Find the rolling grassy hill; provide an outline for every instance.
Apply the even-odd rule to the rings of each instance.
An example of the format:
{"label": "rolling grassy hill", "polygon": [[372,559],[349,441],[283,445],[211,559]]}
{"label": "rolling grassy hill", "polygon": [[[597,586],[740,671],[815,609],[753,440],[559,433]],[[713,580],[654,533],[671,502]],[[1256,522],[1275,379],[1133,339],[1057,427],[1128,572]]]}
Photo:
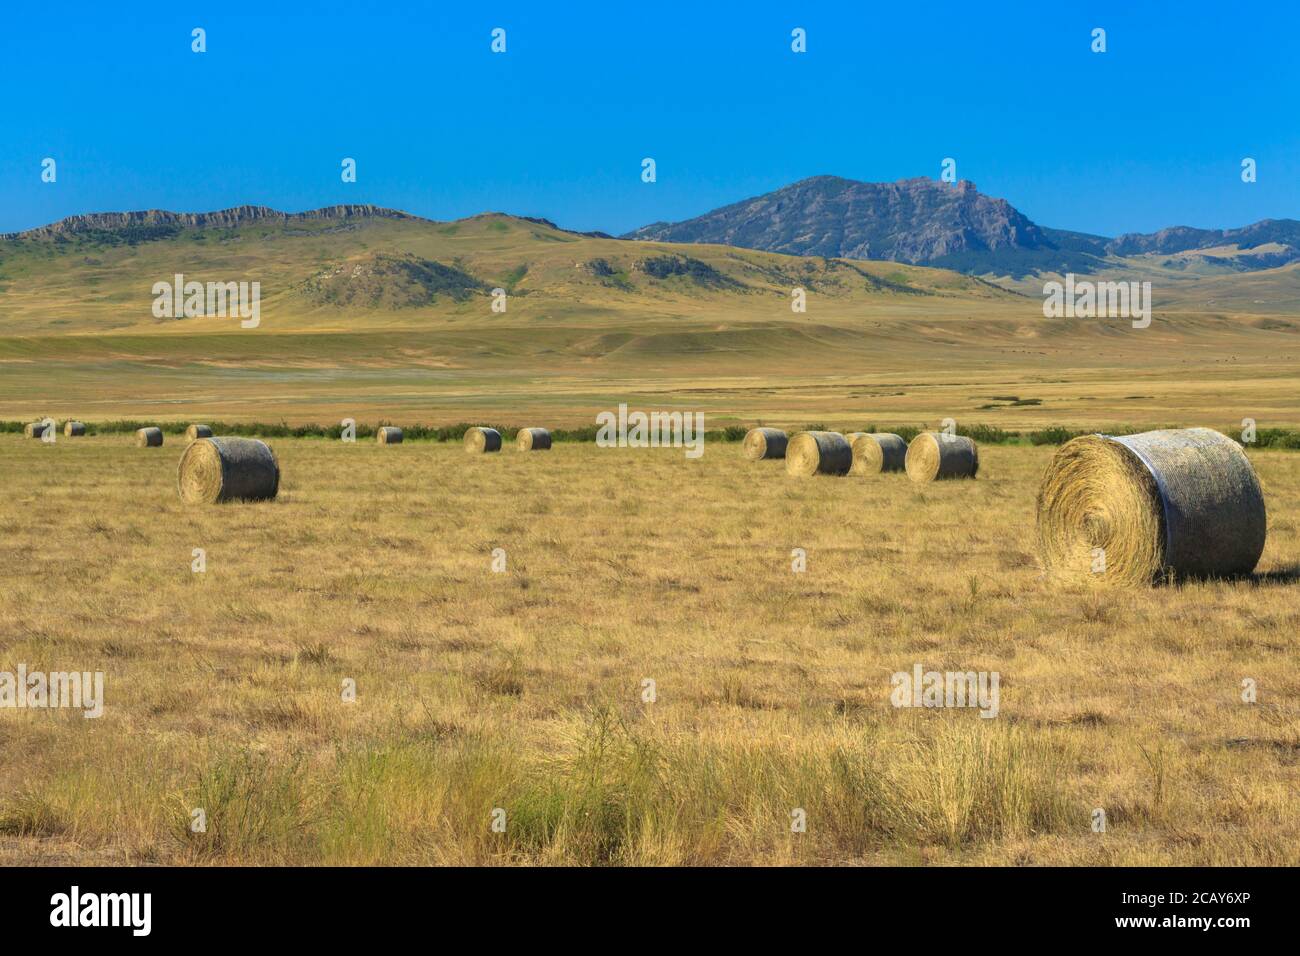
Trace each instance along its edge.
{"label": "rolling grassy hill", "polygon": [[265,328],[279,331],[314,329],[353,331],[360,327],[427,327],[430,322],[475,317],[489,310],[488,290],[503,287],[510,296],[508,311],[541,318],[560,308],[570,320],[611,312],[626,316],[691,315],[744,302],[748,313],[790,316],[789,291],[799,285],[818,298],[859,305],[898,296],[1007,301],[1012,297],[977,280],[944,271],[880,263],[802,258],[712,246],[684,247],[592,237],[561,230],[548,223],[491,213],[447,224],[382,211],[357,216],[342,210],[329,216],[272,220],[256,217],[203,226],[164,223],[105,229],[74,222],[66,230],[0,241],[0,334],[105,331],[219,331],[231,323],[214,320],[162,320],[151,315],[152,285],[179,273],[198,281],[259,280]]}
{"label": "rolling grassy hill", "polygon": [[[1009,426],[1256,419],[1294,426],[1299,275],[1294,266],[1249,273],[1191,277],[1170,267],[1156,287],[1156,322],[1140,332],[1123,320],[1046,321],[1041,314],[1041,283],[1012,291],[961,273],[889,262],[793,256],[723,246],[631,241],[564,231],[547,222],[490,213],[445,224],[369,207],[338,207],[298,216],[248,207],[204,216],[170,214],[84,217],[0,242],[0,416],[319,421],[357,419],[438,422],[483,418],[522,425],[521,416],[561,425],[583,424],[620,401],[705,410],[712,426],[751,421],[935,421],[947,415]],[[258,281],[261,288],[261,325],[247,330],[230,318],[155,318],[152,286],[177,274],[199,281]],[[791,289],[807,290],[807,312],[791,312]],[[507,290],[507,311],[493,313],[491,289]],[[1019,404],[992,400],[1004,394],[1027,399]]]}

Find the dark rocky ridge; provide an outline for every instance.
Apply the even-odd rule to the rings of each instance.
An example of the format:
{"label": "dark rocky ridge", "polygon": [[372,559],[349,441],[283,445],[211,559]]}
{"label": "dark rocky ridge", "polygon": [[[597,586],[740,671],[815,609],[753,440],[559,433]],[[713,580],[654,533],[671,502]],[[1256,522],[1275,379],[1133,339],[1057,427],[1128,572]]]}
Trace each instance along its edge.
{"label": "dark rocky ridge", "polygon": [[1232,245],[1247,249],[1268,243],[1300,246],[1300,222],[1288,219],[1278,220],[1266,219],[1245,227],[1221,230],[1201,229],[1183,226],[1170,227],[1151,234],[1124,234],[1107,244],[1107,249],[1119,255],[1131,255],[1149,253],[1169,254],[1190,250]]}
{"label": "dark rocky ridge", "polygon": [[883,260],[949,268],[968,273],[1020,276],[1042,271],[1089,273],[1108,266],[1107,257],[1160,253],[1167,254],[1231,244],[1247,247],[1276,242],[1287,249],[1220,260],[1234,268],[1269,268],[1300,259],[1300,221],[1268,220],[1239,229],[1205,230],[1177,227],[1149,235],[1129,234],[1116,239],[1038,226],[1004,200],[985,196],[969,181],[951,185],[921,177],[890,183],[865,183],[833,176],[816,176],[678,223],[656,223],[627,234],[624,238],[671,242],[724,244],[787,254]]}
{"label": "dark rocky ridge", "polygon": [[952,185],[925,178],[906,179],[895,183],[865,183],[832,176],[816,176],[680,223],[658,223],[627,234],[624,238],[678,242],[719,243],[788,254],[897,261],[912,264],[941,266],[971,272],[1025,272],[1062,265],[1082,272],[1101,251],[1102,239],[1078,234],[1054,234],[1037,226],[1006,201],[981,194],[969,180]]}
{"label": "dark rocky ridge", "polygon": [[[1126,256],[1145,255],[1170,255],[1235,245],[1240,252],[1236,256],[1224,257],[1208,254],[1203,258],[1219,262],[1242,271],[1277,267],[1300,259],[1300,222],[1288,219],[1277,220],[1267,219],[1244,227],[1220,230],[1200,229],[1183,226],[1170,227],[1151,234],[1124,234],[1107,244],[1107,250],[1114,255]],[[1279,248],[1260,249],[1266,245]]]}
{"label": "dark rocky ridge", "polygon": [[123,230],[141,227],[193,228],[204,227],[224,228],[258,222],[287,222],[311,220],[336,220],[354,217],[369,218],[416,219],[420,218],[400,211],[368,204],[343,204],[297,213],[286,213],[264,206],[246,205],[212,212],[196,213],[183,213],[160,210],[100,213],[72,216],[48,225],[16,233],[0,234],[3,239],[36,239],[75,235],[82,233]]}

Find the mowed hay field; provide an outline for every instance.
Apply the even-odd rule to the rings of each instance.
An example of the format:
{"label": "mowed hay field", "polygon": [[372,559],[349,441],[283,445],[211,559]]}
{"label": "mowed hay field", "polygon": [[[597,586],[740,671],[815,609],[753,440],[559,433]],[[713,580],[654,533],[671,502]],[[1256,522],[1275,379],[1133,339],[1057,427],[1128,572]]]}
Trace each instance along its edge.
{"label": "mowed hay field", "polygon": [[[279,499],[259,504],[184,506],[174,474],[184,443],[170,434],[163,449],[135,449],[128,434],[41,443],[3,434],[0,448],[0,670],[103,670],[107,704],[99,720],[72,710],[0,710],[0,863],[609,864],[967,863],[992,864],[1300,864],[1300,676],[1297,671],[1300,454],[1252,452],[1269,504],[1269,541],[1254,581],[1106,592],[1059,591],[1041,578],[1035,555],[1033,502],[1052,448],[982,447],[979,479],[917,486],[902,476],[791,479],[780,461],[747,463],[738,444],[711,443],[695,462],[678,450],[609,449],[563,443],[546,453],[467,456],[458,444],[272,440],[283,474]],[[890,676],[923,669],[1000,672],[1000,713],[891,707]],[[806,549],[807,571],[792,572],[792,549]],[[192,572],[193,548],[206,550],[206,572]],[[1257,684],[1258,702],[1241,701],[1244,678]],[[1106,810],[1106,833],[1092,832],[1093,809]],[[806,811],[806,832],[791,832],[794,809]],[[206,833],[191,832],[193,810],[205,812]],[[492,571],[495,548],[505,549],[505,571]],[[343,701],[344,681],[355,680],[356,701]]]}

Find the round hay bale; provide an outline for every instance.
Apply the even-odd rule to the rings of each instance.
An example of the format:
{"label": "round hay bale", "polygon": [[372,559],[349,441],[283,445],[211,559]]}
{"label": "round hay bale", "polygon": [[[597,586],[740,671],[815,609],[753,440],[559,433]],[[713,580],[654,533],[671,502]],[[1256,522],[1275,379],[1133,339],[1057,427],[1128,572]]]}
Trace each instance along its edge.
{"label": "round hay bale", "polygon": [[895,472],[904,470],[908,449],[908,445],[901,437],[892,433],[860,433],[851,439],[852,463],[850,474],[864,476],[876,475],[885,472]]}
{"label": "round hay bale", "polygon": [[501,435],[496,429],[476,426],[467,430],[464,439],[465,450],[470,453],[479,453],[496,452],[500,450],[502,443]]}
{"label": "round hay bale", "polygon": [[382,445],[399,444],[403,442],[403,433],[401,428],[393,426],[381,426],[376,431],[376,437],[377,443]]}
{"label": "round hay bale", "polygon": [[1075,438],[1058,449],[1043,478],[1037,502],[1038,547],[1045,570],[1061,579],[1101,584],[1146,585],[1168,577],[1227,577],[1250,574],[1265,548],[1266,514],[1261,486],[1242,448],[1235,441],[1209,428],[1157,430],[1121,438],[1099,435]]}
{"label": "round hay bale", "polygon": [[213,437],[213,432],[210,426],[205,424],[193,423],[186,429],[185,435],[187,439],[192,442],[201,438],[208,438]]}
{"label": "round hay bale", "polygon": [[262,440],[234,437],[213,437],[198,440],[190,444],[183,454],[178,467],[178,489],[181,499],[188,503],[212,503],[240,500],[254,501],[274,499],[278,492],[280,472],[277,460],[271,448]]}
{"label": "round hay bale", "polygon": [[789,440],[786,451],[786,468],[789,475],[808,476],[817,474],[846,475],[852,464],[851,448],[843,435],[833,432],[815,431],[798,433]]}
{"label": "round hay bale", "polygon": [[974,478],[977,474],[979,465],[977,445],[969,437],[927,432],[916,436],[908,446],[905,457],[905,467],[908,477],[914,481],[921,482],[959,478]]}
{"label": "round hay bale", "polygon": [[137,447],[159,447],[163,445],[163,434],[160,428],[156,427],[145,427],[136,431],[136,443]]}
{"label": "round hay bale", "polygon": [[44,422],[33,422],[25,425],[23,434],[27,438],[32,438],[39,439],[43,437],[46,426]]}
{"label": "round hay bale", "polygon": [[64,430],[65,437],[73,437],[84,436],[86,432],[86,427],[84,423],[70,420],[65,423]]}
{"label": "round hay bale", "polygon": [[518,432],[516,446],[519,451],[527,451],[550,450],[552,443],[550,432],[544,428],[523,428]]}
{"label": "round hay bale", "polygon": [[743,452],[746,458],[752,461],[771,459],[785,459],[789,440],[785,431],[774,428],[758,427],[750,430],[743,439]]}

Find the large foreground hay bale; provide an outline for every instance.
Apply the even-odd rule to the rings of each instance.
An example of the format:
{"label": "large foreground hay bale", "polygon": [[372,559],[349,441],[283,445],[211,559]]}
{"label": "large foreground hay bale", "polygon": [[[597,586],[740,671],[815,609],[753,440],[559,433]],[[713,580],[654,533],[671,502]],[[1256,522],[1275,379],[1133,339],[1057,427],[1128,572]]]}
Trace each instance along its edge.
{"label": "large foreground hay bale", "polygon": [[845,475],[852,465],[852,453],[849,445],[843,435],[833,432],[815,431],[799,433],[789,440],[786,451],[786,467],[789,475],[808,476],[818,474]]}
{"label": "large foreground hay bale", "polygon": [[863,476],[875,475],[884,472],[895,472],[904,470],[908,446],[901,436],[891,433],[858,433],[850,441],[852,456],[851,474]]}
{"label": "large foreground hay bale", "polygon": [[163,445],[163,434],[160,428],[156,427],[146,427],[137,430],[136,435],[136,443],[137,447],[158,447]]}
{"label": "large foreground hay bale", "polygon": [[496,452],[500,450],[502,443],[501,435],[496,429],[476,426],[469,429],[466,433],[464,439],[465,450],[470,453],[477,453]]}
{"label": "large foreground hay bale", "polygon": [[552,443],[551,434],[546,428],[523,428],[518,432],[516,446],[519,451],[527,451],[550,450]]}
{"label": "large foreground hay bale", "polygon": [[268,500],[276,497],[280,479],[278,462],[271,448],[262,440],[234,437],[213,437],[198,440],[188,446],[183,454],[178,467],[178,488],[181,498],[188,503],[213,503],[237,500]]}
{"label": "large foreground hay bale", "polygon": [[44,422],[33,422],[25,425],[23,433],[26,438],[34,438],[39,439],[42,437],[47,426]]}
{"label": "large foreground hay bale", "polygon": [[213,430],[207,424],[192,423],[186,430],[185,434],[187,439],[192,442],[199,439],[213,437]]}
{"label": "large foreground hay bale", "polygon": [[1038,543],[1044,568],[1067,580],[1130,585],[1149,584],[1164,577],[1223,577],[1248,574],[1255,568],[1265,544],[1266,516],[1261,486],[1249,461],[1237,442],[1208,428],[1153,431],[1125,437],[1083,436],[1060,447],[1044,475],[1038,498]]}
{"label": "large foreground hay bale", "polygon": [[73,437],[84,436],[86,431],[86,426],[83,422],[69,420],[65,423],[64,430],[65,437]]}
{"label": "large foreground hay bale", "polygon": [[746,458],[753,461],[769,459],[782,459],[786,457],[788,437],[785,431],[779,429],[766,427],[759,427],[749,430],[743,441],[743,452]]}
{"label": "large foreground hay bale", "polygon": [[977,445],[969,437],[927,432],[916,436],[907,448],[905,459],[905,467],[908,477],[914,481],[921,482],[959,478],[974,478],[977,474],[979,465]]}
{"label": "large foreground hay bale", "polygon": [[377,429],[376,434],[377,443],[382,445],[399,444],[403,442],[403,433],[401,428],[393,426],[382,426]]}

